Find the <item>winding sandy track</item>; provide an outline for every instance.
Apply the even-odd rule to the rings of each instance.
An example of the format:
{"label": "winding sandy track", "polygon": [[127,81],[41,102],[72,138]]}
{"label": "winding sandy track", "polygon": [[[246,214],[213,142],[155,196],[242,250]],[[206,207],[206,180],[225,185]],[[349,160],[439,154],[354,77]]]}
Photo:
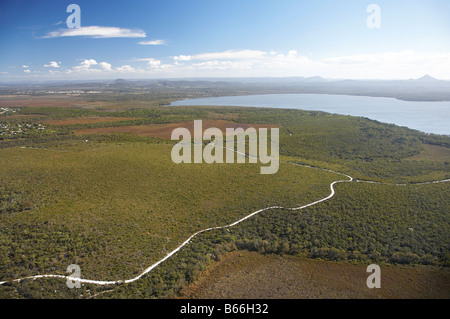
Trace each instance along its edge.
{"label": "winding sandy track", "polygon": [[307,165],[290,162],[283,162],[289,164],[321,170],[344,176],[349,179],[343,180],[338,180],[331,183],[330,186],[331,193],[326,197],[308,204],[298,207],[288,208],[280,206],[273,206],[261,209],[250,214],[237,221],[225,226],[213,227],[198,231],[189,237],[189,238],[163,258],[145,269],[142,273],[135,277],[127,280],[107,281],[92,280],[61,275],[54,275],[50,274],[46,275],[38,275],[21,278],[13,280],[0,282],[0,285],[10,282],[11,283],[29,279],[52,278],[68,279],[74,282],[102,285],[107,285],[126,284],[134,282],[138,280],[150,272],[159,265],[168,259],[189,243],[193,238],[202,233],[214,230],[230,228],[260,213],[273,209],[282,209],[296,211],[304,209],[313,206],[330,199],[336,194],[334,186],[339,183],[349,182],[370,183],[402,186],[411,185],[423,185],[450,182],[450,179],[445,180],[412,184],[391,184],[379,182],[369,181],[355,180],[349,175],[327,169],[319,168]]}
{"label": "winding sandy track", "polygon": [[386,183],[373,181],[355,180],[355,182],[362,183],[380,184],[385,185],[398,186],[402,186],[421,185],[425,185],[443,183],[450,182],[450,179],[446,179],[446,180],[433,181],[429,182],[415,183],[408,184],[392,183]]}

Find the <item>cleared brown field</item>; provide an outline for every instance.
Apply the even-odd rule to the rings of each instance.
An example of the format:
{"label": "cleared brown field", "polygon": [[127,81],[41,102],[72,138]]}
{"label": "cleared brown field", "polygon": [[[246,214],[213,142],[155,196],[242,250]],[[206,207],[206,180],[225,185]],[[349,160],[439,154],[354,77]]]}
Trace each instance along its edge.
{"label": "cleared brown field", "polygon": [[80,117],[76,118],[69,118],[58,120],[48,120],[44,122],[44,124],[53,125],[62,125],[87,124],[98,123],[113,122],[130,120],[134,120],[141,119],[141,118],[118,117],[117,117]]}
{"label": "cleared brown field", "polygon": [[36,115],[32,114],[28,115],[22,114],[24,115],[8,115],[0,117],[0,120],[17,119],[37,118],[42,118],[47,116],[45,115]]}
{"label": "cleared brown field", "polygon": [[88,97],[85,95],[81,96],[73,94],[64,94],[66,95],[44,96],[27,96],[25,95],[12,97],[7,95],[0,95],[0,107],[29,107],[33,108],[44,107],[52,107],[75,108],[91,109],[106,110],[106,109],[113,110],[117,110],[130,107],[125,103],[118,103],[103,101],[87,101],[82,99]]}
{"label": "cleared brown field", "polygon": [[4,95],[0,99],[0,107],[6,106],[15,107],[72,107],[88,104],[82,101],[68,99],[44,98],[39,97],[27,98],[17,98],[13,99],[9,98],[4,98]]}
{"label": "cleared brown field", "polygon": [[420,154],[407,158],[410,160],[420,161],[441,162],[450,162],[450,148],[439,146],[434,145],[424,144],[424,148]]}
{"label": "cleared brown field", "polygon": [[171,102],[167,99],[164,99],[155,101],[146,99],[142,100],[129,101],[105,100],[95,94],[50,94],[42,96],[20,95],[0,95],[0,107],[51,107],[76,108],[89,109],[103,111],[118,111],[132,108],[135,109],[145,109],[151,107],[157,107],[162,104]]}
{"label": "cleared brown field", "polygon": [[[194,121],[191,122],[147,125],[137,126],[114,127],[110,127],[87,129],[75,130],[75,135],[107,134],[135,134],[140,136],[155,137],[169,139],[171,138],[172,131],[177,128],[187,128],[193,136],[194,127]],[[213,127],[218,128],[224,132],[225,132],[226,128],[241,128],[245,129],[252,127],[256,129],[263,128],[279,128],[279,125],[265,124],[252,124],[238,123],[222,120],[203,120],[203,130]]]}
{"label": "cleared brown field", "polygon": [[368,265],[316,260],[293,256],[264,255],[254,252],[240,251],[231,253],[219,262],[213,264],[202,276],[198,281],[184,289],[181,298],[238,299],[236,298],[265,299],[277,298],[290,299],[325,298],[330,299],[343,298],[347,299],[368,298],[390,299],[395,298],[450,298],[450,269],[444,269],[428,266],[403,266],[381,265],[381,289],[369,289],[366,284],[367,277],[371,274],[365,272]]}

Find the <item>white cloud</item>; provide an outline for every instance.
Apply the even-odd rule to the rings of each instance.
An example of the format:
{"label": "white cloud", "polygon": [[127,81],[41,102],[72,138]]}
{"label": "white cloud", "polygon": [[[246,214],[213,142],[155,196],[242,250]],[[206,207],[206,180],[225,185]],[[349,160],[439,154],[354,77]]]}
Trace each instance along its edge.
{"label": "white cloud", "polygon": [[206,53],[190,56],[182,55],[172,58],[176,61],[202,60],[217,60],[228,59],[226,60],[235,59],[259,59],[264,57],[267,53],[263,51],[255,50],[230,50],[222,52]]}
{"label": "white cloud", "polygon": [[188,61],[192,60],[192,57],[191,56],[181,55],[180,56],[176,56],[172,58],[176,61]]}
{"label": "white cloud", "polygon": [[314,61],[307,57],[308,56],[299,55],[296,50],[290,50],[287,54],[277,53],[271,54],[261,62],[262,68],[273,69],[278,69],[295,70],[298,72],[299,69],[303,70],[307,67],[310,67],[314,65],[317,66],[321,63],[320,62]]}
{"label": "white cloud", "polygon": [[106,62],[101,62],[98,64],[102,70],[107,71],[111,71],[112,69],[112,68],[111,64],[110,64]]}
{"label": "white cloud", "polygon": [[173,65],[167,64],[163,64],[161,60],[159,60],[152,58],[135,58],[132,60],[137,61],[143,61],[147,62],[150,69],[167,69],[173,67]]}
{"label": "white cloud", "polygon": [[373,79],[394,79],[417,78],[425,74],[430,74],[438,78],[450,79],[450,53],[446,52],[438,54],[420,55],[411,50],[407,50],[395,52],[384,52],[376,54],[366,54],[343,56],[338,56],[318,59],[302,54],[295,50],[280,52],[274,50],[266,52],[255,50],[229,50],[229,51],[191,55],[179,55],[172,58],[174,60],[173,69],[183,76],[255,76],[260,77],[269,76],[273,77],[294,76],[320,76],[328,78]]}
{"label": "white cloud", "polygon": [[[62,69],[61,75],[71,73],[71,77],[88,78],[110,77],[115,73],[122,75],[134,76],[171,77],[257,77],[320,76],[327,78],[369,79],[398,79],[417,78],[427,74],[437,78],[450,79],[450,52],[444,52],[433,54],[418,54],[411,50],[392,52],[383,52],[376,54],[366,54],[339,56],[332,56],[318,59],[295,50],[283,51],[231,50],[223,52],[207,53],[202,53],[194,55],[180,55],[165,58],[133,58],[128,64],[117,67],[107,62],[98,62],[94,59],[86,59],[79,61],[78,65],[66,70],[62,68],[49,67],[48,73]],[[39,70],[30,71],[28,65],[22,65],[24,73],[39,74]]]}
{"label": "white cloud", "polygon": [[61,63],[59,62],[54,61],[50,61],[49,63],[44,65],[44,67],[46,67],[59,68]]}
{"label": "white cloud", "polygon": [[133,58],[133,61],[153,61],[156,59],[152,58]]}
{"label": "white cloud", "polygon": [[41,38],[45,38],[70,37],[80,36],[92,38],[142,38],[146,37],[146,33],[144,31],[137,29],[129,29],[114,27],[88,26],[84,27],[68,29],[59,29],[55,31],[50,32],[46,35]]}
{"label": "white cloud", "polygon": [[154,68],[160,68],[161,66],[161,61],[159,60],[149,60],[148,63],[149,67]]}
{"label": "white cloud", "polygon": [[251,69],[253,65],[253,63],[248,61],[225,61],[211,60],[213,61],[209,61],[192,64],[192,66],[198,69],[207,70],[236,70]]}
{"label": "white cloud", "polygon": [[122,72],[132,72],[137,71],[134,68],[129,65],[124,65],[124,66],[116,68],[117,71]]}
{"label": "white cloud", "polygon": [[426,74],[431,74],[436,77],[446,79],[450,79],[450,53],[446,53],[422,55],[417,54],[412,50],[406,50],[395,52],[387,52],[375,54],[352,55],[348,56],[336,57],[324,59],[323,62],[329,69],[329,71],[339,75],[339,77],[356,78],[416,78]]}
{"label": "white cloud", "polygon": [[166,43],[166,41],[164,40],[154,40],[150,41],[141,41],[137,44],[146,45],[165,45]]}
{"label": "white cloud", "polygon": [[93,59],[84,59],[78,66],[74,66],[71,70],[66,71],[69,73],[75,72],[79,73],[83,72],[86,73],[90,73],[102,71],[98,69],[92,69],[91,66],[93,66],[98,65],[97,61]]}
{"label": "white cloud", "polygon": [[120,67],[114,68],[111,63],[105,62],[98,62],[94,59],[85,59],[71,69],[66,70],[66,74],[80,76],[82,75],[87,76],[92,75],[97,76],[106,75],[110,75],[115,72],[126,73],[131,73],[140,72],[140,69],[135,69],[129,65],[124,65]]}
{"label": "white cloud", "polygon": [[370,63],[391,64],[396,64],[400,63],[409,62],[416,59],[414,51],[410,50],[404,50],[406,51],[395,52],[391,52],[376,54],[371,54],[355,55],[339,57],[327,58],[323,60],[325,63],[338,64],[366,64]]}
{"label": "white cloud", "polygon": [[87,59],[81,62],[79,67],[84,69],[88,69],[89,68],[93,65],[97,65],[98,64],[96,60],[92,59]]}

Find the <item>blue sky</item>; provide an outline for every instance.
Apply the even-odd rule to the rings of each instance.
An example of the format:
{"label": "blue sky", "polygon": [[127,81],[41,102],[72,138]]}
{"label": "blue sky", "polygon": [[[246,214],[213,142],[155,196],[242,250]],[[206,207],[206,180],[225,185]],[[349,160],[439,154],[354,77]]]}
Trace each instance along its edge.
{"label": "blue sky", "polygon": [[[386,79],[416,78],[427,73],[438,78],[450,79],[450,0],[406,0],[402,1],[354,0],[331,1],[267,0],[167,0],[153,1],[47,0],[43,1],[1,0],[0,8],[0,81],[74,79],[209,77],[284,76],[321,76],[329,78]],[[81,7],[81,29],[69,29],[65,21],[70,14],[66,12],[67,5],[74,3]],[[380,28],[368,28],[367,19],[375,12],[366,12],[369,4],[376,4],[380,10]]]}

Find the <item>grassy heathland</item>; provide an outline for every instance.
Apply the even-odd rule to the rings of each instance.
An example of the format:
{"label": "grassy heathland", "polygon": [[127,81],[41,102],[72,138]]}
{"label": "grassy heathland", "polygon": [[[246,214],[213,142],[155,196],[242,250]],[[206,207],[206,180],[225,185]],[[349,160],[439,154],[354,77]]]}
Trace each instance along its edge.
{"label": "grassy heathland", "polygon": [[164,143],[155,144],[137,143],[87,143],[83,142],[56,149],[10,148],[0,150],[2,161],[0,175],[3,182],[3,191],[9,196],[6,200],[17,198],[24,209],[5,208],[1,215],[1,279],[10,279],[44,273],[65,273],[66,266],[73,263],[81,265],[85,278],[108,280],[126,279],[135,275],[173,249],[193,233],[208,227],[226,225],[258,209],[274,205],[293,206],[306,203],[316,198],[324,197],[329,191],[328,184],[336,178],[336,174],[283,164],[276,175],[259,175],[259,165],[232,164],[224,165],[175,165],[170,158],[171,145]]}
{"label": "grassy heathland", "polygon": [[[174,164],[169,157],[173,143],[167,139],[167,130],[175,123],[189,123],[197,119],[236,125],[249,124],[280,128],[280,152],[283,160],[336,170],[364,180],[410,183],[450,178],[449,137],[432,135],[360,118],[294,110],[223,107],[166,107],[154,102],[124,98],[123,103],[99,101],[51,100],[54,106],[45,106],[50,102],[40,98],[35,106],[23,107],[13,115],[0,117],[0,121],[9,130],[29,123],[36,130],[0,137],[0,281],[41,274],[65,274],[68,264],[79,264],[83,278],[102,280],[130,279],[176,247],[196,231],[209,227],[229,224],[256,210],[273,205],[291,207],[308,203],[327,196],[330,182],[346,177],[326,171],[283,163],[276,175],[260,175],[260,164]],[[80,290],[69,290],[62,280],[42,279],[0,286],[0,297],[11,298],[113,297],[132,298],[146,297],[157,298],[176,296],[187,285],[195,281],[211,264],[237,249],[255,251],[268,255],[288,255],[329,260],[364,265],[370,262],[411,265],[420,264],[424,267],[448,267],[449,253],[448,184],[394,186],[374,184],[347,183],[336,185],[337,194],[333,199],[302,211],[273,210],[254,217],[233,228],[203,234],[149,274],[133,284],[108,287],[86,285]]]}

